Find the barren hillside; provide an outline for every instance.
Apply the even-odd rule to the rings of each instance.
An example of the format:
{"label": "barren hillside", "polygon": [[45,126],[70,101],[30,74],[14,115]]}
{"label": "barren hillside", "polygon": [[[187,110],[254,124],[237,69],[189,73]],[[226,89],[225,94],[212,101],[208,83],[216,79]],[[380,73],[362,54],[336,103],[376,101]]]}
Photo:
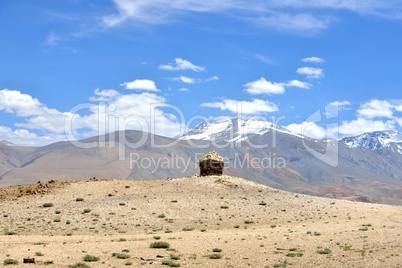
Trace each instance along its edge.
{"label": "barren hillside", "polygon": [[[0,262],[9,262],[16,259],[22,267],[34,267],[49,264],[53,267],[65,267],[83,262],[90,267],[165,267],[161,264],[185,267],[392,267],[402,267],[402,207],[363,203],[315,197],[276,190],[247,180],[226,176],[216,177],[210,176],[152,181],[96,180],[73,182],[49,182],[0,189],[0,227],[3,232],[0,236]],[[153,242],[165,242],[169,243],[169,248],[150,248]],[[35,258],[36,265],[27,266],[21,263],[25,257]],[[166,243],[160,243],[153,246],[167,246]]]}

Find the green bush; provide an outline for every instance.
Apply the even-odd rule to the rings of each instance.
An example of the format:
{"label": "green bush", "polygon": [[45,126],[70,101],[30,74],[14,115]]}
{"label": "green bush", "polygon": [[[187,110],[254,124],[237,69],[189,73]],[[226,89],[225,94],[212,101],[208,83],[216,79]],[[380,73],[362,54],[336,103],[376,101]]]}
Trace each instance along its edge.
{"label": "green bush", "polygon": [[45,208],[52,207],[55,205],[53,203],[45,203],[41,206]]}
{"label": "green bush", "polygon": [[120,259],[127,259],[131,257],[130,255],[122,253],[113,253],[112,256],[117,258]]}
{"label": "green bush", "polygon": [[322,254],[330,254],[332,251],[330,249],[326,248],[325,249],[319,250],[318,249],[317,253]]}
{"label": "green bush", "polygon": [[218,248],[214,248],[212,251],[217,253],[222,252],[222,249]]}
{"label": "green bush", "polygon": [[5,259],[3,262],[3,263],[5,266],[8,265],[18,265],[19,263],[17,260],[13,259]]}
{"label": "green bush", "polygon": [[169,260],[164,260],[163,262],[162,260],[162,265],[166,265],[172,267],[180,267],[180,264],[179,263],[175,263]]}
{"label": "green bush", "polygon": [[100,260],[100,258],[95,256],[89,255],[88,254],[84,256],[83,259],[85,262],[95,262]]}
{"label": "green bush", "polygon": [[166,242],[160,241],[156,241],[150,244],[150,248],[169,248],[170,246],[170,244]]}
{"label": "green bush", "polygon": [[91,267],[84,263],[77,263],[73,265],[69,265],[68,267],[73,268],[89,268]]}
{"label": "green bush", "polygon": [[208,255],[208,258],[211,259],[221,259],[222,257],[222,255],[220,254],[212,254]]}

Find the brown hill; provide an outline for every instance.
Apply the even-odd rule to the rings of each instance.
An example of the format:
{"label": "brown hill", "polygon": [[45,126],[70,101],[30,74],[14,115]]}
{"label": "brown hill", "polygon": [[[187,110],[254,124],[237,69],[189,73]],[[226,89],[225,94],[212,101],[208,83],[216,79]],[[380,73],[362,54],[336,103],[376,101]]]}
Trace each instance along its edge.
{"label": "brown hill", "polygon": [[[210,176],[150,181],[96,180],[73,182],[52,182],[2,188],[0,192],[1,212],[0,230],[4,232],[0,237],[0,261],[10,262],[12,258],[22,263],[23,258],[34,257],[37,265],[52,263],[52,267],[63,267],[80,263],[85,263],[91,267],[161,267],[162,262],[172,266],[179,264],[183,267],[270,267],[367,267],[401,267],[402,228],[402,207],[363,203],[315,197],[281,191],[239,178],[226,176]],[[167,242],[171,248],[150,248],[152,242]],[[83,261],[87,254],[86,260],[91,260],[90,256],[99,257],[98,261],[88,262]]]}

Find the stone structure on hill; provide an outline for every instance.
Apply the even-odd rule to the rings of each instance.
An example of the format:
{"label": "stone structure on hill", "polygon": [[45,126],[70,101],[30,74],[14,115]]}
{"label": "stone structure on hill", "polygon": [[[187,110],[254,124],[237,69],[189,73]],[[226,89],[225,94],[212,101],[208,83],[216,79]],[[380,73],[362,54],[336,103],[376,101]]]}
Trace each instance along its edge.
{"label": "stone structure on hill", "polygon": [[212,151],[200,158],[199,160],[200,176],[221,175],[223,174],[224,163],[224,159],[220,156],[214,151]]}

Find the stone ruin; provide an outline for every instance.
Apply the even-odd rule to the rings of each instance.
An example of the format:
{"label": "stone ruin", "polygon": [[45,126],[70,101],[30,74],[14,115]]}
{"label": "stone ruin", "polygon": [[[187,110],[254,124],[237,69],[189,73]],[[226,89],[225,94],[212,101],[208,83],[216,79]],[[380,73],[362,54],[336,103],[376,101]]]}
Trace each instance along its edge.
{"label": "stone ruin", "polygon": [[199,159],[200,176],[204,176],[217,175],[219,176],[223,174],[224,163],[224,159],[220,156],[214,151],[208,153]]}

